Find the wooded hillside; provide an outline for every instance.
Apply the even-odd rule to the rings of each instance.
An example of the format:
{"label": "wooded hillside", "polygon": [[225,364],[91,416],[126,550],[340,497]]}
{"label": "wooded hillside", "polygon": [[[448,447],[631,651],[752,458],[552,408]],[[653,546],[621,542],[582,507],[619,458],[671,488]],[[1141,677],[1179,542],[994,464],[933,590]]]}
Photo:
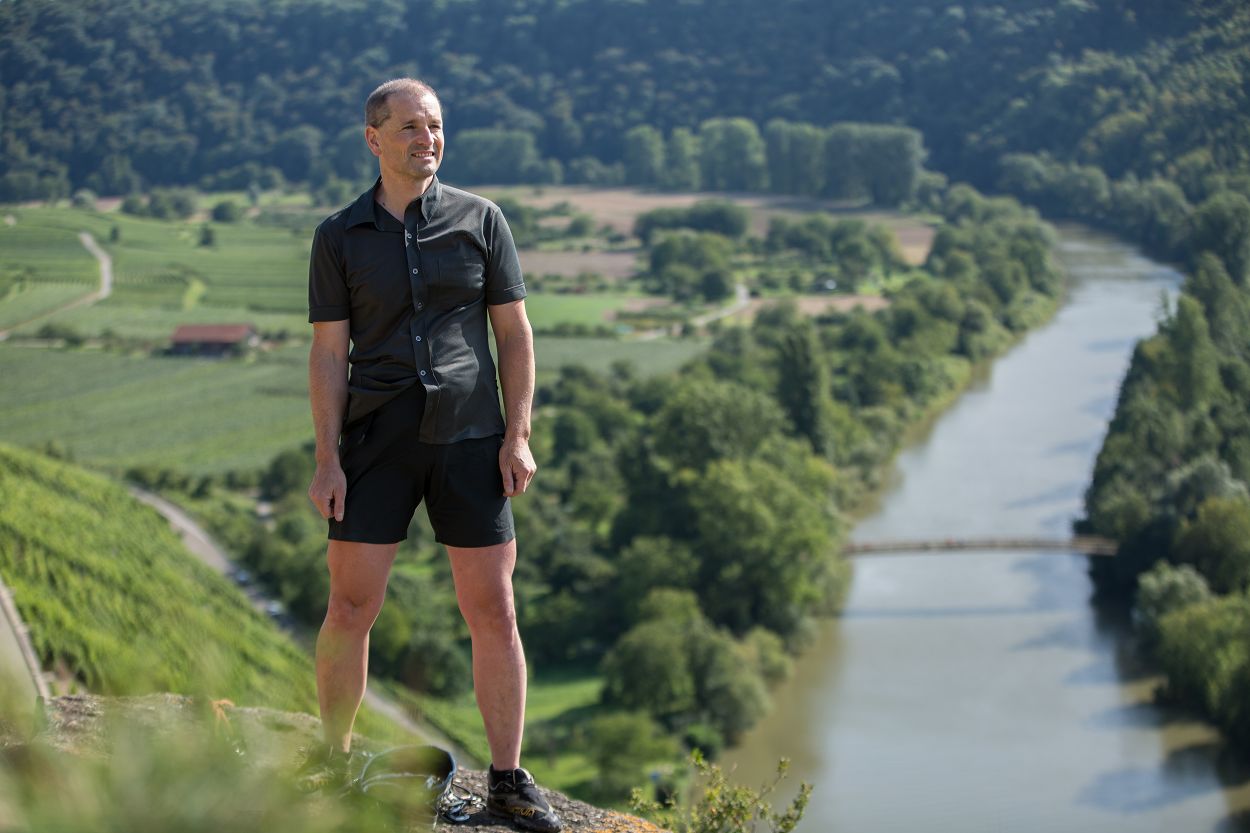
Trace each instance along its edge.
{"label": "wooded hillside", "polygon": [[[1044,153],[1060,161],[1094,165],[1113,177],[1163,175],[1180,183],[1191,200],[1205,196],[1233,175],[1244,190],[1250,168],[1250,124],[1243,83],[1249,56],[1250,10],[1234,0],[1115,0],[923,2],[846,0],[837,3],[583,0],[497,0],[264,3],[240,0],[205,5],[183,0],[18,0],[0,6],[0,200],[63,196],[78,187],[120,195],[144,186],[195,183],[211,187],[368,176],[369,159],[358,136],[363,98],[382,78],[417,73],[441,90],[455,143],[444,173],[463,182],[499,178],[612,184],[629,179],[642,139],[630,129],[648,127],[663,137],[665,167],[675,170],[694,153],[711,153],[726,120],[746,119],[759,138],[773,120],[825,128],[835,122],[905,125],[922,131],[933,169],[983,185],[993,185],[1004,153]],[[722,187],[767,188],[765,171],[759,179]],[[773,175],[772,187],[786,188],[788,177]]]}

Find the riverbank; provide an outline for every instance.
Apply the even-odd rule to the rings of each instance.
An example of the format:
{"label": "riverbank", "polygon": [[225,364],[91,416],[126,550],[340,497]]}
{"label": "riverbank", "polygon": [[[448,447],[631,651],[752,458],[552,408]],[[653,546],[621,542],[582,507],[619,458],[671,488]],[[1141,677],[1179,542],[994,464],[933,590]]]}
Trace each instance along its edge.
{"label": "riverbank", "polygon": [[[859,562],[843,614],[824,628],[787,683],[774,692],[775,708],[724,761],[747,784],[768,776],[766,761],[783,753],[793,759],[792,777],[818,784],[800,833],[832,830],[953,829],[970,832],[1096,830],[1102,833],[1191,830],[1241,831],[1250,800],[1247,773],[1224,754],[1224,746],[1211,726],[1153,704],[1154,678],[1134,662],[1121,618],[1091,607],[1086,561],[1078,554],[986,553],[901,555]],[[896,460],[897,475],[875,511],[861,520],[855,534],[868,539],[1065,531],[1081,512],[1083,492],[1134,343],[1152,331],[1161,292],[1175,293],[1180,276],[1109,239],[1064,229],[1062,249],[1073,270],[1072,292],[1051,322],[1024,338]]]}

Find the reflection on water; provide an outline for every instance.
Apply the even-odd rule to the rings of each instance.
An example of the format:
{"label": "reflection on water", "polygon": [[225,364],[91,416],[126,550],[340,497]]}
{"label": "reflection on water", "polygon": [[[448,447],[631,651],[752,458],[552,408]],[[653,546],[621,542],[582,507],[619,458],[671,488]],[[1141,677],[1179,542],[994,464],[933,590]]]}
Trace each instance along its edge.
{"label": "reflection on water", "polygon": [[[844,616],[827,625],[788,683],[774,693],[774,710],[726,760],[746,783],[764,783],[781,755],[793,759],[792,778],[817,784],[801,831],[1077,831],[1250,832],[1250,770],[1231,759],[1210,727],[1153,705],[1155,682],[1133,656],[1124,611],[1094,609],[1085,558],[1076,554],[978,552],[913,554],[859,560]],[[1134,343],[1154,330],[1162,293],[1175,290],[1179,276],[1116,243],[1067,230],[1060,250],[1075,278],[1070,298],[1053,323],[1031,335],[992,368],[924,437],[900,456],[891,491],[855,531],[856,540],[966,537],[996,535],[1061,536],[1070,533]]]}

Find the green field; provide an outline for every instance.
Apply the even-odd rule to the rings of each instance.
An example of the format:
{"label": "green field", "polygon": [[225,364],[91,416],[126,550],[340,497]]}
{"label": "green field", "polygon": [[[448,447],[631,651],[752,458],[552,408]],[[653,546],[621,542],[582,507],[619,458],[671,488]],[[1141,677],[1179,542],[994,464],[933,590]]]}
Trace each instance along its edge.
{"label": "green field", "polygon": [[13,224],[0,223],[0,274],[19,273],[32,282],[71,283],[81,284],[85,291],[98,284],[99,274],[95,258],[83,247],[77,235],[83,227],[69,220],[68,209],[48,210],[12,209],[6,213],[17,221]]}
{"label": "green field", "polygon": [[[259,469],[278,452],[311,439],[312,431],[306,384],[306,346],[296,344],[247,361],[118,354],[95,350],[57,350],[0,343],[0,375],[4,380],[4,396],[0,400],[0,440],[33,447],[56,441],[80,461],[118,472],[137,465],[168,467],[198,475]],[[562,364],[581,364],[595,370],[606,370],[615,360],[629,361],[642,376],[673,370],[706,347],[701,340],[633,342],[608,339],[547,339],[538,339],[537,348],[540,381],[551,381]]]}
{"label": "green field", "polygon": [[91,289],[82,284],[46,282],[23,281],[11,287],[0,302],[0,330],[8,329],[48,314],[89,293]]}
{"label": "green field", "polygon": [[579,324],[592,327],[611,323],[611,313],[644,296],[637,294],[615,293],[561,294],[550,292],[531,292],[525,301],[526,310],[532,325],[538,331],[563,323]]}
{"label": "green field", "polygon": [[157,465],[200,474],[260,468],[278,451],[311,436],[303,348],[291,348],[252,362],[121,355],[97,351],[39,349],[0,344],[0,375],[5,378],[5,395],[0,404],[0,439],[22,445],[39,445],[52,440],[64,446],[77,460],[118,471],[139,464]]}

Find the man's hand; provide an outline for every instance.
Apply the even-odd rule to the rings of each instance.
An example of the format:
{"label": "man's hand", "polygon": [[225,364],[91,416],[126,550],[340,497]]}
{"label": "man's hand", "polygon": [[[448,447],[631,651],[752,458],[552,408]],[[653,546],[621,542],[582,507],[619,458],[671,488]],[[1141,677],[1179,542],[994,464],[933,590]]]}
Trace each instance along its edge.
{"label": "man's hand", "polygon": [[337,461],[317,464],[314,476],[308,491],[308,496],[322,517],[328,520],[331,516],[340,523],[344,517],[344,508],[346,492],[346,476]]}
{"label": "man's hand", "polygon": [[499,456],[499,464],[503,479],[504,493],[505,497],[513,497],[525,492],[536,471],[537,467],[529,447],[528,440],[518,438],[512,439],[505,437]]}

